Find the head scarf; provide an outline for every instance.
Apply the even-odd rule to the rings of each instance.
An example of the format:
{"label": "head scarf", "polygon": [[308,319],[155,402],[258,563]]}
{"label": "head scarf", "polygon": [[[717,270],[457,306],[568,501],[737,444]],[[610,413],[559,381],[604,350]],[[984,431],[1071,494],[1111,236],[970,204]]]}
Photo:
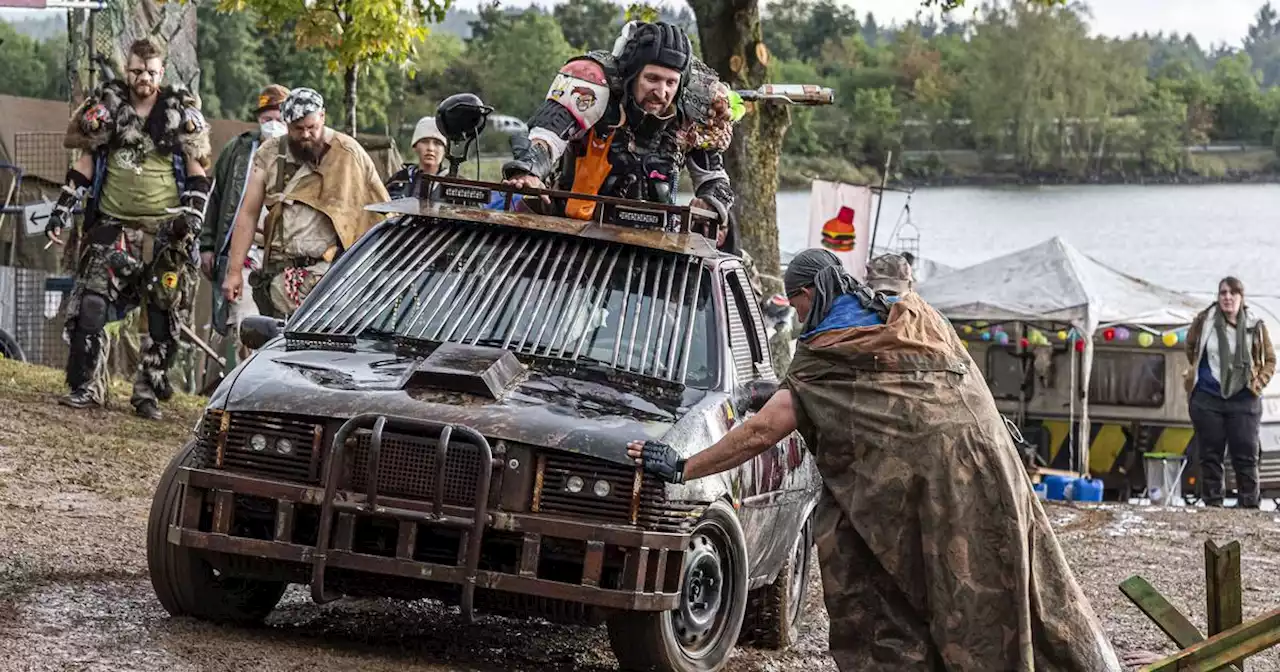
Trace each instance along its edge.
{"label": "head scarf", "polygon": [[324,101],[322,96],[313,89],[303,87],[301,88],[293,89],[285,100],[281,107],[282,120],[287,124],[291,124],[306,117],[310,114],[324,110]]}
{"label": "head scarf", "polygon": [[806,333],[816,328],[826,317],[837,297],[855,292],[859,284],[857,280],[846,272],[837,256],[829,251],[821,248],[812,248],[803,251],[791,260],[784,275],[784,290],[789,297],[802,288],[811,287],[815,290],[810,311],[805,321],[801,333]]}

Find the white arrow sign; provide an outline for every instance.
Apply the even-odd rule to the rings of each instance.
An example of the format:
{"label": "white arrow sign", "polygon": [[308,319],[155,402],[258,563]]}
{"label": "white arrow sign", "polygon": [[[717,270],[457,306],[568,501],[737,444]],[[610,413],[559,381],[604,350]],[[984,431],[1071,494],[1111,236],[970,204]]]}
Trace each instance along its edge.
{"label": "white arrow sign", "polygon": [[26,235],[31,236],[36,236],[43,235],[48,219],[52,212],[54,204],[46,198],[43,203],[38,203],[28,204],[24,206],[23,215]]}

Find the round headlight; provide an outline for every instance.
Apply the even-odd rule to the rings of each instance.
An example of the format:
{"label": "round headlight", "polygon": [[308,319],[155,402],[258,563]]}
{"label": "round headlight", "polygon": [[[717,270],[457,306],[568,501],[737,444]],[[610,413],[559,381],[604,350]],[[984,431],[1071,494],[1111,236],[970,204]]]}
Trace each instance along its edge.
{"label": "round headlight", "polygon": [[253,450],[258,451],[262,451],[266,449],[267,445],[267,440],[265,436],[261,434],[253,434],[250,439],[250,445]]}
{"label": "round headlight", "polygon": [[611,490],[610,484],[604,480],[597,480],[594,484],[593,490],[595,495],[602,498],[608,496]]}
{"label": "round headlight", "polygon": [[293,449],[293,444],[288,438],[280,438],[276,444],[276,451],[283,455],[288,455],[292,453]]}
{"label": "round headlight", "polygon": [[569,492],[574,493],[581,492],[585,484],[582,478],[578,476],[570,476],[567,481],[566,488]]}

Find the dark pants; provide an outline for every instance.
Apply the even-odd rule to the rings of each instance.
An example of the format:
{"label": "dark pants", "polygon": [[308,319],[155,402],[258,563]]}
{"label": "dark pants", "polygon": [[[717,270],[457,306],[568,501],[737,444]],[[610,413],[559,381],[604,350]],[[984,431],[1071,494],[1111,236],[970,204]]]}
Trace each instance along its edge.
{"label": "dark pants", "polygon": [[1199,453],[1201,472],[1201,497],[1208,506],[1221,506],[1224,496],[1224,456],[1229,451],[1236,482],[1239,506],[1257,508],[1259,501],[1258,466],[1261,400],[1247,391],[1228,400],[1197,389],[1193,392],[1189,409]]}

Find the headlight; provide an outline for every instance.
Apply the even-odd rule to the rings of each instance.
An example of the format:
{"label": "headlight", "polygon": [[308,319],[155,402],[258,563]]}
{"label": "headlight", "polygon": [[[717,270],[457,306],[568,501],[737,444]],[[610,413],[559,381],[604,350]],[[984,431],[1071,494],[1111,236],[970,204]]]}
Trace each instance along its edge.
{"label": "headlight", "polygon": [[276,444],[276,451],[282,455],[290,455],[293,451],[293,444],[288,438],[280,438]]}
{"label": "headlight", "polygon": [[267,440],[265,436],[261,434],[253,434],[250,439],[250,445],[253,450],[261,452],[265,450],[267,446]]}
{"label": "headlight", "polygon": [[594,485],[593,490],[595,495],[602,498],[607,497],[611,489],[610,484],[604,480],[597,480]]}
{"label": "headlight", "polygon": [[576,476],[571,476],[567,479],[566,488],[569,492],[574,493],[581,492],[585,484],[582,478],[575,475]]}

